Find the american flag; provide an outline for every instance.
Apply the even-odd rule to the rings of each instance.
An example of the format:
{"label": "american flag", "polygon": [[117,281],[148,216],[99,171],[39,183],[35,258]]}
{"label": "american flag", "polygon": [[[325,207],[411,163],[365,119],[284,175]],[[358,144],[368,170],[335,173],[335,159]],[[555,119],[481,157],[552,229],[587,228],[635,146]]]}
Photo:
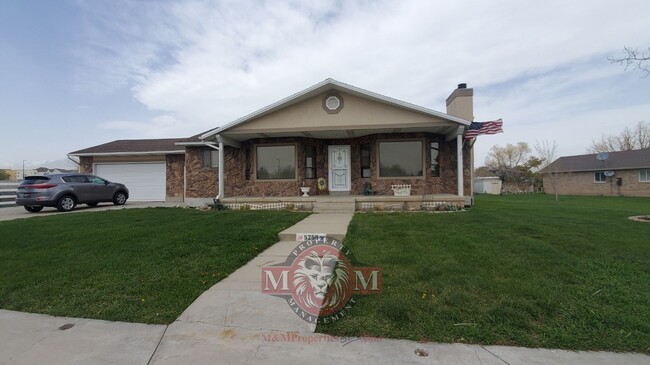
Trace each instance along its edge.
{"label": "american flag", "polygon": [[472,122],[465,136],[465,139],[473,139],[477,136],[481,134],[492,134],[503,133],[502,127],[503,123],[501,119],[497,119],[499,120],[484,122]]}

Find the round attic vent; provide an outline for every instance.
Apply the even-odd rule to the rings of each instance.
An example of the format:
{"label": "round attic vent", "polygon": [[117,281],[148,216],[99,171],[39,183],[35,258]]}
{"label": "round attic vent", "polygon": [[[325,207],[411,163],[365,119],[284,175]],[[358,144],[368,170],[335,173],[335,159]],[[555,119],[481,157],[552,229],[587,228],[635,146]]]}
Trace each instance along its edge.
{"label": "round attic vent", "polygon": [[323,99],[323,108],[327,113],[331,114],[335,114],[339,112],[343,107],[343,100],[341,96],[337,93],[332,93],[327,95]]}

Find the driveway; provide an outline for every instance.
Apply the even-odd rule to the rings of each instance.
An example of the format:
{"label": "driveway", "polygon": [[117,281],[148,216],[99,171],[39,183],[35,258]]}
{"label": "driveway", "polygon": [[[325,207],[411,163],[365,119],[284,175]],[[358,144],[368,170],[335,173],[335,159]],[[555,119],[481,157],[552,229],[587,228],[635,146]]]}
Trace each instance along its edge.
{"label": "driveway", "polygon": [[68,214],[84,212],[92,212],[110,210],[114,210],[134,208],[159,207],[173,207],[184,206],[184,203],[180,202],[128,202],[124,205],[120,206],[116,206],[111,203],[101,203],[95,207],[91,207],[84,205],[78,205],[72,212],[59,212],[56,208],[46,207],[40,212],[36,213],[28,213],[23,207],[19,206],[4,208],[0,208],[0,221],[12,220],[16,219],[37,217],[50,216],[60,214]]}

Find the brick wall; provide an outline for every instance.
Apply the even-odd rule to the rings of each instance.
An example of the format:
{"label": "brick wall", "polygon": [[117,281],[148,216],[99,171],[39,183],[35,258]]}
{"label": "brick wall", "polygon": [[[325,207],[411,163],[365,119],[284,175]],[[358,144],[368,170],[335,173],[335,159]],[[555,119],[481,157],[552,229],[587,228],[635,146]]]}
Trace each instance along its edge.
{"label": "brick wall", "polygon": [[[621,171],[617,171],[613,177],[607,178],[607,181],[603,183],[594,183],[594,172],[559,173],[557,184],[558,193],[562,195],[603,195],[614,196],[618,195],[629,196],[650,196],[650,183],[644,182],[639,182],[639,170],[625,170]],[[554,190],[549,176],[546,174],[544,177],[544,186],[546,194],[554,194]],[[616,184],[616,178],[622,178],[622,184],[619,188]]]}

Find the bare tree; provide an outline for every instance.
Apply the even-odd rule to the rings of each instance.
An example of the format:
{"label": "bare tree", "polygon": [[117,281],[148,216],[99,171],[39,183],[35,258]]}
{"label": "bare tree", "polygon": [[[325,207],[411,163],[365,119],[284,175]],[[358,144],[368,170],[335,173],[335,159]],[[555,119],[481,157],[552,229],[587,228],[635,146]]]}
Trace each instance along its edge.
{"label": "bare tree", "polygon": [[644,74],[644,78],[650,76],[650,46],[648,48],[647,54],[645,50],[640,52],[638,48],[634,48],[629,46],[625,46],[624,49],[625,55],[621,57],[608,57],[608,59],[612,64],[616,63],[625,66],[625,70],[631,69],[640,71]]}
{"label": "bare tree", "polygon": [[650,148],[650,122],[639,121],[634,128],[627,127],[618,135],[603,135],[599,141],[592,141],[592,145],[587,148],[587,152],[592,153],[621,151]]}
{"label": "bare tree", "polygon": [[529,172],[530,168],[525,166],[530,158],[531,149],[526,142],[519,142],[515,145],[509,144],[503,147],[496,145],[491,148],[486,158],[485,163],[486,167],[497,176],[505,183],[501,186],[505,187],[506,182],[514,183],[518,189],[520,184],[526,177],[526,172]]}
{"label": "bare tree", "polygon": [[542,162],[541,167],[542,169],[546,168],[548,170],[546,172],[554,192],[556,202],[558,199],[558,191],[557,187],[558,181],[558,174],[559,164],[552,164],[555,160],[557,156],[557,142],[553,140],[552,144],[546,140],[544,141],[536,141],[534,148],[539,158]]}

